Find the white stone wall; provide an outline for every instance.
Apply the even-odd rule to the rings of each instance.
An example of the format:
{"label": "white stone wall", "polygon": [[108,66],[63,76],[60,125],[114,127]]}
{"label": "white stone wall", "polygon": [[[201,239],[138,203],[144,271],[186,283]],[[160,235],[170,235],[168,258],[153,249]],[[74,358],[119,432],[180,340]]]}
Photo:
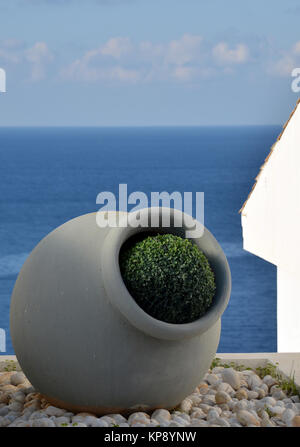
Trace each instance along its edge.
{"label": "white stone wall", "polygon": [[277,143],[268,161],[263,168],[255,188],[242,212],[242,221],[244,245],[244,249],[276,265],[279,273],[278,282],[278,351],[285,352],[300,351],[300,303],[300,257],[300,105],[298,105],[281,138]]}
{"label": "white stone wall", "polygon": [[300,352],[300,301],[299,297],[300,285],[300,275],[297,276],[285,271],[281,268],[277,268],[277,321],[278,329],[277,334],[278,352]]}

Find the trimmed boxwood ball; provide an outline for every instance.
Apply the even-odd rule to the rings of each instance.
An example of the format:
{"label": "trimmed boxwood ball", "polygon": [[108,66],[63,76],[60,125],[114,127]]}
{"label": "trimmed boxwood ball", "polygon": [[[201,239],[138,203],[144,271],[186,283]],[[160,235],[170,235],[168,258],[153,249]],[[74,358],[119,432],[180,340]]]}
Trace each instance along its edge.
{"label": "trimmed boxwood ball", "polygon": [[157,234],[152,235],[123,247],[120,253],[120,269],[125,284],[129,292],[143,310],[156,319],[170,323],[177,324],[189,323],[198,319],[206,312],[212,303],[216,288],[214,274],[206,257],[200,249],[188,239],[184,239],[173,234]]}

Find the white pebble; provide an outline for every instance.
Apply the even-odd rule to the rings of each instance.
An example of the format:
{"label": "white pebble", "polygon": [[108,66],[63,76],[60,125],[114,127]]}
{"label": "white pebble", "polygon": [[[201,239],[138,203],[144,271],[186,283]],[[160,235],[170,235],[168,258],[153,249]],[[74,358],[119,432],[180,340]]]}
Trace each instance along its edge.
{"label": "white pebble", "polygon": [[2,417],[1,415],[0,420],[0,427],[4,427],[8,426],[11,422],[10,420],[5,417]]}
{"label": "white pebble", "polygon": [[221,383],[221,381],[219,377],[215,374],[209,374],[206,376],[206,380],[209,384],[210,385],[214,385],[218,383]]}
{"label": "white pebble", "polygon": [[261,421],[261,427],[273,427],[276,425],[268,418],[263,418]]}
{"label": "white pebble", "polygon": [[191,419],[204,419],[206,417],[206,413],[200,408],[198,408],[194,410],[191,414]]}
{"label": "white pebble", "polygon": [[51,417],[51,418],[57,427],[64,426],[62,425],[68,424],[70,423],[70,419],[71,418],[67,417],[62,416],[62,417],[55,418]]}
{"label": "white pebble", "polygon": [[224,427],[230,427],[230,424],[225,418],[219,417],[215,418],[214,420],[210,420],[211,425],[212,424],[216,424]]}
{"label": "white pebble", "polygon": [[194,395],[196,394],[192,394],[189,398],[192,402],[193,406],[196,406],[200,404],[202,400],[202,399],[198,394]]}
{"label": "white pebble", "polygon": [[241,388],[236,391],[235,396],[238,400],[248,399],[248,392],[245,388]]}
{"label": "white pebble", "polygon": [[185,419],[179,416],[175,416],[172,421],[173,422],[177,422],[177,423],[181,425],[179,426],[187,426],[185,425],[189,424],[190,421],[188,421]]}
{"label": "white pebble", "polygon": [[14,426],[17,427],[32,427],[32,422],[28,421],[24,421],[23,420],[16,422]]}
{"label": "white pebble", "polygon": [[110,414],[106,416],[113,418],[116,423],[117,424],[126,423],[127,421],[125,417],[120,414]]}
{"label": "white pebble", "polygon": [[8,406],[9,411],[21,412],[23,409],[23,404],[20,404],[22,403],[16,401],[12,401]]}
{"label": "white pebble", "polygon": [[[216,395],[217,391],[215,388],[214,389],[213,387],[209,389],[207,393],[207,395]],[[216,389],[218,387],[218,385],[216,385]]]}
{"label": "white pebble", "polygon": [[152,420],[152,418],[158,421],[159,423],[159,424],[170,421],[171,417],[171,415],[169,411],[164,409],[160,409],[156,410],[152,413],[151,418]]}
{"label": "white pebble", "polygon": [[229,419],[232,417],[232,412],[230,411],[223,411],[220,416],[224,418]]}
{"label": "white pebble", "polygon": [[112,426],[115,425],[115,420],[112,418],[108,416],[103,416],[98,419],[105,421],[106,422],[108,426]]}
{"label": "white pebble", "polygon": [[56,426],[53,420],[52,420],[48,418],[43,418],[39,419],[35,419],[31,422],[31,426],[34,427],[54,427]]}
{"label": "white pebble", "polygon": [[285,410],[286,409],[280,406],[277,405],[272,407],[271,406],[270,411],[274,414],[272,415],[277,415],[281,416]]}
{"label": "white pebble", "polygon": [[278,390],[273,393],[272,392],[272,396],[275,398],[273,399],[280,400],[286,398],[286,394],[281,390]]}
{"label": "white pebble", "polygon": [[[135,412],[130,415],[128,419],[128,422],[130,425],[138,423],[144,424],[148,424],[150,423],[150,419],[149,415],[143,412]],[[122,422],[124,422],[123,420]]]}
{"label": "white pebble", "polygon": [[190,418],[191,419],[189,414],[181,412],[181,413],[177,415],[188,422],[190,422]]}
{"label": "white pebble", "polygon": [[223,404],[229,402],[231,399],[230,395],[224,391],[218,391],[215,396],[215,400],[217,404]]}
{"label": "white pebble", "polygon": [[225,382],[223,382],[219,384],[217,388],[217,391],[223,391],[227,393],[231,396],[235,394],[235,390],[231,387],[231,385]]}
{"label": "white pebble", "polygon": [[5,416],[9,413],[9,409],[8,406],[3,406],[5,407],[0,408],[0,415],[1,417]]}
{"label": "white pebble", "polygon": [[211,406],[207,404],[201,403],[200,405],[199,403],[199,408],[205,412],[207,414],[208,412],[211,408]]}
{"label": "white pebble", "polygon": [[20,413],[12,412],[8,413],[5,417],[7,419],[11,422],[15,421],[20,415]]}
{"label": "white pebble", "polygon": [[24,374],[20,372],[17,372],[12,375],[10,379],[10,383],[15,386],[17,386],[25,382],[26,378]]}
{"label": "white pebble", "polygon": [[258,398],[260,399],[264,398],[267,394],[267,392],[265,392],[265,390],[261,387],[254,387],[253,390],[255,392],[258,394]]}
{"label": "white pebble", "polygon": [[[80,422],[82,422],[88,426],[98,426],[98,423],[99,419],[95,416],[88,415],[87,417],[86,415],[83,421]],[[71,419],[74,420],[74,419],[75,418]],[[102,420],[101,422],[103,422]]]}
{"label": "white pebble", "polygon": [[29,418],[30,420],[37,419],[45,418],[45,413],[41,411],[37,410],[39,411],[34,411],[30,413],[27,414],[29,414]]}
{"label": "white pebble", "polygon": [[207,414],[207,420],[209,421],[213,419],[215,419],[219,417],[219,414],[217,410],[215,409],[211,409]]}
{"label": "white pebble", "polygon": [[296,415],[294,411],[290,409],[285,409],[283,413],[281,415],[281,419],[287,424],[291,421],[292,421],[295,416]]}
{"label": "white pebble", "polygon": [[44,410],[43,410],[46,415],[50,416],[54,416],[58,417],[63,416],[66,411],[66,410],[61,409],[53,406],[49,406]]}
{"label": "white pebble", "polygon": [[234,412],[237,412],[242,410],[246,410],[248,407],[248,401],[244,399],[239,401],[234,405],[233,411],[234,409]]}
{"label": "white pebble", "polygon": [[179,406],[180,411],[188,413],[190,412],[192,407],[193,403],[190,399],[187,398],[185,399],[181,402],[180,407]]}
{"label": "white pebble", "polygon": [[275,406],[276,404],[276,400],[272,397],[268,396],[264,398],[263,401],[266,404],[271,406]]}
{"label": "white pebble", "polygon": [[23,404],[25,400],[25,396],[24,392],[20,391],[16,391],[18,392],[13,393],[11,397],[12,399],[13,400]]}
{"label": "white pebble", "polygon": [[259,420],[250,412],[245,410],[241,410],[237,412],[237,420],[244,426],[254,425],[255,426],[259,426],[260,424]]}
{"label": "white pebble", "polygon": [[159,426],[162,427],[168,427],[171,422],[172,421],[163,421],[159,423]]}
{"label": "white pebble", "polygon": [[222,372],[222,378],[224,382],[229,383],[233,389],[238,390],[236,389],[240,388],[240,377],[238,373],[238,372],[231,368],[224,368],[224,369]]}
{"label": "white pebble", "polygon": [[266,375],[265,377],[264,375],[263,381],[269,388],[277,383],[275,379],[270,375]]}
{"label": "white pebble", "polygon": [[190,425],[188,426],[193,427],[206,427],[210,424],[206,421],[201,419],[197,420],[192,419]]}
{"label": "white pebble", "polygon": [[262,383],[262,381],[258,375],[254,374],[248,377],[248,384],[251,389],[254,390],[254,388],[259,387]]}
{"label": "white pebble", "polygon": [[255,391],[250,390],[249,392],[248,390],[248,398],[251,399],[257,399],[259,397],[259,393]]}
{"label": "white pebble", "polygon": [[269,390],[267,385],[264,383],[262,383],[259,388],[263,390],[265,394],[266,395],[267,395]]}
{"label": "white pebble", "polygon": [[213,395],[205,395],[202,400],[202,403],[205,404],[210,405],[208,406],[213,406],[215,403],[215,396]]}

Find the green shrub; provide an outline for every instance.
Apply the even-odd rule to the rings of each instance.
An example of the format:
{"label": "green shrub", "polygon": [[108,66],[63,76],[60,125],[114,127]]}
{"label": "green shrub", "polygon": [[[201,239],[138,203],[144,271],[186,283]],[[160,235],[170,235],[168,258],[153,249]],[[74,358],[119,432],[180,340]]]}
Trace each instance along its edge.
{"label": "green shrub", "polygon": [[178,324],[191,322],[204,315],[212,302],[215,291],[215,284],[214,275],[206,257],[195,244],[188,240],[171,234],[158,234],[153,236],[149,236],[137,242],[125,246],[120,252],[120,268],[126,287],[139,306],[152,317],[166,322]]}

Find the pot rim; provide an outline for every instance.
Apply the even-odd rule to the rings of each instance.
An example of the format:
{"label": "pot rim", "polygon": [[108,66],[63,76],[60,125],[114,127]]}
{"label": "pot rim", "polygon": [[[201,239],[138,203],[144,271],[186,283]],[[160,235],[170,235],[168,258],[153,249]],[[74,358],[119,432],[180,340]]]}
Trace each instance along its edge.
{"label": "pot rim", "polygon": [[231,274],[227,259],[221,247],[212,234],[204,227],[203,235],[199,238],[192,240],[203,252],[207,256],[216,278],[216,292],[213,303],[205,314],[197,320],[189,323],[179,324],[168,323],[154,318],[141,308],[130,294],[123,280],[119,265],[119,255],[122,245],[131,237],[137,234],[149,231],[173,233],[178,234],[178,228],[185,234],[191,227],[186,225],[185,222],[191,222],[191,217],[176,209],[161,207],[139,209],[130,215],[139,214],[140,218],[154,216],[160,218],[167,212],[171,217],[174,227],[168,228],[161,226],[139,226],[135,228],[128,226],[128,214],[123,215],[119,221],[119,226],[110,229],[104,241],[101,260],[104,288],[111,303],[125,318],[133,326],[147,335],[164,340],[178,340],[199,335],[205,332],[216,323],[226,309],[229,300],[231,289]]}

